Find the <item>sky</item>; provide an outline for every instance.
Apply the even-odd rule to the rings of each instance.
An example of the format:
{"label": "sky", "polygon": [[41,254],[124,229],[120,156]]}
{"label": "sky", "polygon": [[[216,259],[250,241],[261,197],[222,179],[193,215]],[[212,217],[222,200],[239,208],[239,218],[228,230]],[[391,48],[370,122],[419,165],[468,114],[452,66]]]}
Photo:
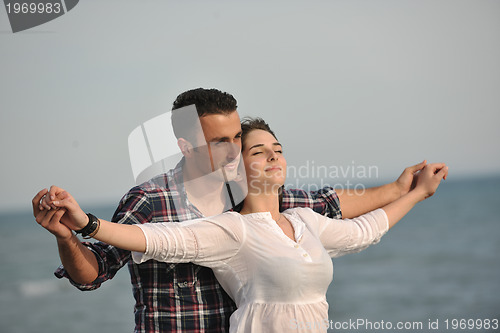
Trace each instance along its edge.
{"label": "sky", "polygon": [[[483,0],[421,1],[212,1],[106,1],[86,0],[56,20],[22,32],[12,33],[4,6],[0,10],[0,187],[0,211],[30,209],[31,199],[40,189],[55,184],[68,190],[82,205],[115,204],[135,184],[128,154],[127,137],[137,126],[170,110],[175,97],[183,91],[199,87],[219,89],[233,94],[237,100],[240,116],[261,116],[271,125],[283,146],[288,163],[303,180],[319,168],[327,168],[330,183],[344,185],[347,178],[354,178],[354,183],[381,183],[394,180],[406,167],[426,159],[431,162],[445,162],[450,166],[449,179],[500,174],[500,130],[500,2]],[[369,175],[361,170],[376,170]]]}

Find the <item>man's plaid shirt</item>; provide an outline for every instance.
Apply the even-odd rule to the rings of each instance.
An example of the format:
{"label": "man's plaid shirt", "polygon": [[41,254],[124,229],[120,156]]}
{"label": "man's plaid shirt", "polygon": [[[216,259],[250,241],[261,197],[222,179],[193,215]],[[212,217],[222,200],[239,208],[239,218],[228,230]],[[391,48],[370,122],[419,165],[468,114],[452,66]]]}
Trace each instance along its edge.
{"label": "man's plaid shirt", "polygon": [[[217,281],[211,269],[192,264],[169,264],[151,260],[138,265],[133,263],[130,251],[125,251],[103,243],[85,243],[87,247],[93,251],[99,264],[99,276],[92,284],[82,285],[73,282],[61,265],[54,274],[59,278],[66,277],[80,290],[93,290],[99,288],[103,282],[114,277],[117,271],[128,263],[135,301],[135,332],[147,333],[162,332],[229,332],[229,317],[236,308],[233,302]],[[197,209],[188,202],[182,182],[182,168],[180,164],[176,168],[145,183],[131,189],[122,199],[112,219],[115,222],[129,224],[165,222],[176,222],[203,217]],[[309,207],[322,214],[341,219],[339,200],[333,188],[326,187],[318,191],[308,192],[301,190],[286,190],[283,194],[283,210],[294,207]]]}

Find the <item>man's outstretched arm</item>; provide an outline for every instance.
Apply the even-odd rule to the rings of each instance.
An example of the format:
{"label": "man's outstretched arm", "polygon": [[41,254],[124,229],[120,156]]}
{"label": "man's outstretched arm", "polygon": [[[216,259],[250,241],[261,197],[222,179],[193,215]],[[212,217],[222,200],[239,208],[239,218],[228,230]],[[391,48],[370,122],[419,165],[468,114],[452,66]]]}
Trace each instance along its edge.
{"label": "man's outstretched arm", "polygon": [[[51,195],[46,188],[37,194],[32,200],[33,212],[37,222],[44,228],[53,234],[56,238],[61,262],[73,281],[80,284],[88,284],[94,281],[98,276],[99,269],[97,260],[93,252],[84,245],[80,241],[67,226],[59,222],[66,210],[60,209],[55,215],[49,214],[54,208],[50,207],[41,201],[46,194]],[[55,194],[56,190],[51,188],[51,192]]]}
{"label": "man's outstretched arm", "polygon": [[407,168],[403,172],[397,180],[391,183],[376,187],[366,189],[360,193],[360,191],[349,190],[337,191],[343,218],[353,218],[382,207],[398,199],[407,193],[413,188],[418,172],[424,168],[426,164],[425,159],[423,162]]}
{"label": "man's outstretched arm", "polygon": [[96,259],[95,254],[84,245],[80,241],[74,234],[69,240],[63,241],[57,240],[60,259],[64,268],[73,281],[79,284],[91,284],[98,277],[99,271],[98,263]]}

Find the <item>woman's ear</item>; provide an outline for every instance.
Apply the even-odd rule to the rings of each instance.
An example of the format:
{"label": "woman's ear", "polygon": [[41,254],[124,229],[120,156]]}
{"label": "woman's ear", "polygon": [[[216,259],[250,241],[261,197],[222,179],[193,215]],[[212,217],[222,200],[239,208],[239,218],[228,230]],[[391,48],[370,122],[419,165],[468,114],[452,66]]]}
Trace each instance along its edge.
{"label": "woman's ear", "polygon": [[188,141],[182,138],[179,138],[177,142],[178,146],[180,149],[183,155],[187,157],[187,156],[191,155],[193,151],[193,147],[191,143]]}

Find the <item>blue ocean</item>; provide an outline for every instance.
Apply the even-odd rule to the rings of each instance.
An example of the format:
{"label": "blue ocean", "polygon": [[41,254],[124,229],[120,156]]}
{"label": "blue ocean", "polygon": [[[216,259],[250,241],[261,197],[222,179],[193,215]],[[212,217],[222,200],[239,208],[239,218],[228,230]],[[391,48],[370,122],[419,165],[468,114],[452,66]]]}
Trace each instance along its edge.
{"label": "blue ocean", "polygon": [[[500,208],[500,176],[478,179],[446,180],[435,195],[417,206],[376,245],[360,253],[334,259],[334,279],[327,296],[330,306],[328,323],[307,323],[311,325],[326,325],[334,332],[383,332],[390,331],[425,332],[461,331],[468,332],[495,332],[500,318],[500,218],[496,209]],[[0,303],[0,331],[11,333],[41,333],[133,332],[133,301],[127,268],[95,292],[82,292],[74,288],[65,280],[57,280],[52,273],[59,263],[55,238],[35,223],[30,211],[0,214]],[[115,206],[103,207],[85,207],[96,215],[110,219]],[[33,195],[27,193],[27,203]]]}

